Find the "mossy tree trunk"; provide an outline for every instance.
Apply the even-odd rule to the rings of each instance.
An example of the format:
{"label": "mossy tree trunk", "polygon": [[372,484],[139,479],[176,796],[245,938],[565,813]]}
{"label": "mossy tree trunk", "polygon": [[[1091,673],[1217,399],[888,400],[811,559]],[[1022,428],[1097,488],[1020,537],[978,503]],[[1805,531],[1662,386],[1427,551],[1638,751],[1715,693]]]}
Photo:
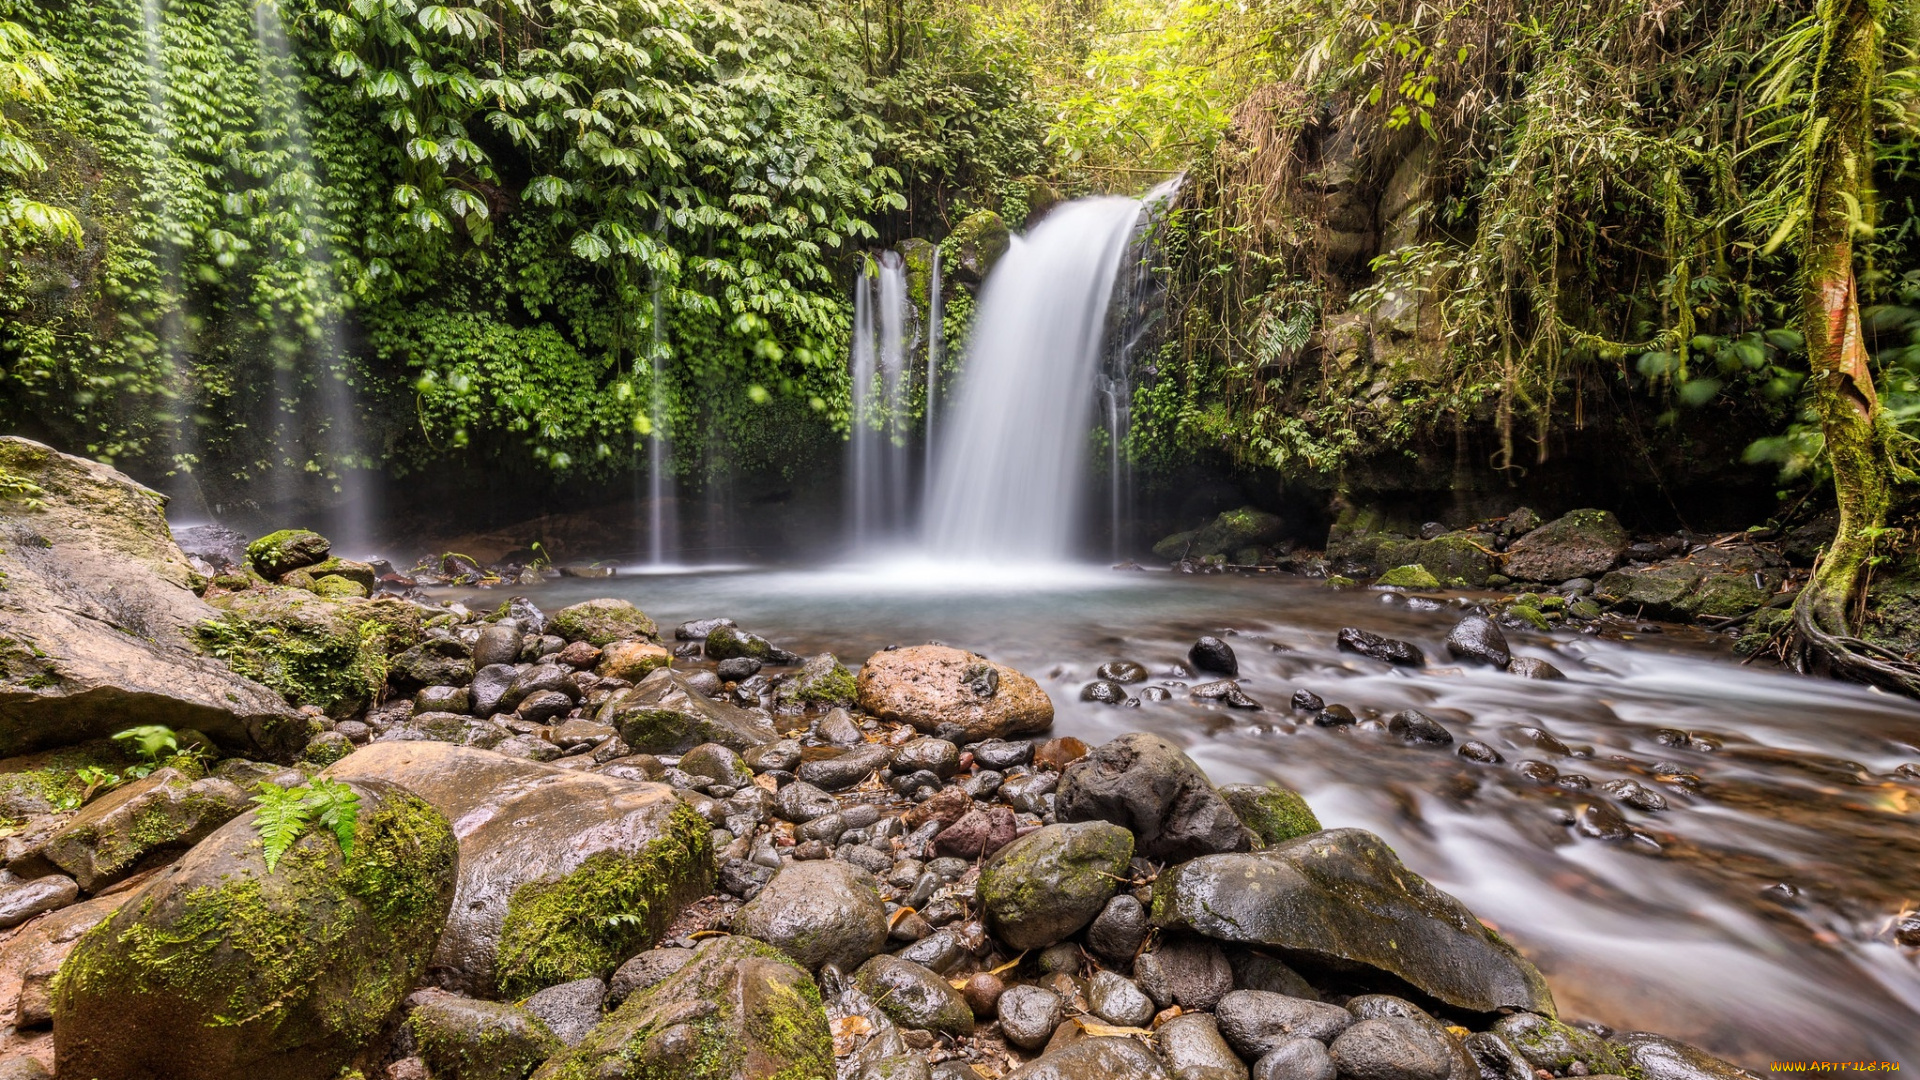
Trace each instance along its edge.
{"label": "mossy tree trunk", "polygon": [[1920,695],[1920,669],[1854,636],[1868,566],[1891,505],[1894,473],[1888,423],[1881,410],[1862,333],[1853,253],[1854,237],[1870,229],[1872,198],[1872,100],[1880,68],[1881,28],[1887,0],[1823,0],[1819,16],[1824,24],[1820,54],[1816,62],[1810,119],[1808,209],[1801,256],[1804,278],[1800,311],[1811,368],[1811,386],[1833,472],[1839,515],[1837,535],[1795,603],[1790,656],[1799,670],[1859,680]]}

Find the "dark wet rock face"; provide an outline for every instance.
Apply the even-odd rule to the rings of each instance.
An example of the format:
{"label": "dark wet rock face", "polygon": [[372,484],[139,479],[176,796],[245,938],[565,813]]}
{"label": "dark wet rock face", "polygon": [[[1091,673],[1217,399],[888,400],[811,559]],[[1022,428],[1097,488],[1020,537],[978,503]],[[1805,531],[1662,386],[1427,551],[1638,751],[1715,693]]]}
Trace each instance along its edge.
{"label": "dark wet rock face", "polygon": [[1306,836],[1259,852],[1210,856],[1189,862],[1161,876],[1155,890],[1153,914],[1156,926],[1190,930],[1225,941],[1266,945],[1338,963],[1356,963],[1378,968],[1457,1008],[1483,1013],[1511,1007],[1553,1014],[1552,999],[1540,974],[1508,944],[1482,926],[1460,903],[1405,870],[1381,839],[1359,829],[1338,829]]}
{"label": "dark wet rock face", "polygon": [[1453,735],[1434,718],[1418,710],[1408,709],[1394,714],[1387,719],[1388,732],[1395,738],[1410,745],[1429,746],[1444,746],[1453,743]]}
{"label": "dark wet rock face", "polygon": [[1189,650],[1189,659],[1195,670],[1217,673],[1231,678],[1239,675],[1239,664],[1234,651],[1228,643],[1218,637],[1202,636]]}
{"label": "dark wet rock face", "polygon": [[1254,838],[1194,762],[1170,742],[1155,735],[1136,732],[1099,747],[1065,770],[1058,794],[1058,813],[1062,821],[1110,821],[1135,833],[1140,855],[1170,862],[1207,854],[1248,850]]}
{"label": "dark wet rock face", "polygon": [[1171,936],[1162,940],[1156,949],[1137,958],[1134,969],[1141,986],[1162,1009],[1176,1005],[1189,1010],[1214,1009],[1234,988],[1234,972],[1223,950],[1214,941],[1186,936]]}
{"label": "dark wet rock face", "polygon": [[887,917],[874,878],[865,871],[837,860],[793,862],[780,871],[736,916],[737,931],[773,945],[811,971],[829,963],[850,972],[881,951],[887,939]]}
{"label": "dark wet rock face", "polygon": [[1398,666],[1418,667],[1425,664],[1425,654],[1416,646],[1407,642],[1389,638],[1356,628],[1342,628],[1338,633],[1337,642],[1339,649]]}
{"label": "dark wet rock face", "polygon": [[1222,1034],[1235,1049],[1248,1059],[1256,1059],[1272,1052],[1284,1044],[1302,1036],[1328,1043],[1354,1022],[1354,1017],[1344,1008],[1319,1002],[1252,990],[1238,990],[1224,996],[1215,1010]]}
{"label": "dark wet rock face", "polygon": [[689,685],[684,676],[670,669],[658,669],[630,689],[615,692],[599,709],[595,719],[618,729],[623,740],[635,751],[674,754],[711,741],[741,752],[779,738],[767,716],[759,711],[744,709],[713,700]]}
{"label": "dark wet rock face", "polygon": [[1329,1054],[1340,1076],[1358,1080],[1447,1080],[1452,1071],[1454,1058],[1445,1036],[1412,1021],[1398,1018],[1360,1020],[1331,1041]]}
{"label": "dark wet rock face", "polygon": [[1512,658],[1504,634],[1493,620],[1485,616],[1475,615],[1468,617],[1455,626],[1446,639],[1447,650],[1455,658],[1503,669],[1507,668]]}
{"label": "dark wet rock face", "polygon": [[1652,1033],[1631,1032],[1616,1037],[1615,1043],[1620,1053],[1644,1080],[1758,1080],[1755,1074],[1736,1067],[1688,1044]]}

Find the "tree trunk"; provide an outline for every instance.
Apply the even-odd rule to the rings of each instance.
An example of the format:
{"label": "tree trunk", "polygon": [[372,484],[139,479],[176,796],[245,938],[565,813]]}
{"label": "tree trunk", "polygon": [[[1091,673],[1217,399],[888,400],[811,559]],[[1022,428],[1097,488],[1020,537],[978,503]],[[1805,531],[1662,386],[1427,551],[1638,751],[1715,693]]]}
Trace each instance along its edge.
{"label": "tree trunk", "polygon": [[1852,243],[1872,203],[1871,101],[1880,61],[1880,20],[1886,0],[1824,0],[1820,15],[1827,29],[1814,77],[1809,175],[1810,214],[1800,255],[1804,274],[1801,315],[1811,370],[1810,383],[1832,469],[1839,513],[1837,535],[1794,605],[1794,637],[1788,653],[1799,670],[1853,679],[1920,695],[1920,668],[1854,637],[1855,611],[1863,597],[1864,575],[1891,503],[1893,470],[1887,422],[1882,414],[1861,330]]}

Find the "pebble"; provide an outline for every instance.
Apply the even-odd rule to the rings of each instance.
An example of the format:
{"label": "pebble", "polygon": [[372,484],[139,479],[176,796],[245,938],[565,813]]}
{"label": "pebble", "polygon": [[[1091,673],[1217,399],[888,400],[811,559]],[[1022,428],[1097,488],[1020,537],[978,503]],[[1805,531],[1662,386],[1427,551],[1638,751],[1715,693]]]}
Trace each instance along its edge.
{"label": "pebble", "polygon": [[1425,664],[1424,653],[1415,645],[1404,641],[1388,638],[1353,627],[1340,629],[1337,636],[1337,646],[1342,651],[1352,652],[1397,666],[1421,666]]}
{"label": "pebble", "polygon": [[1145,940],[1150,927],[1145,907],[1131,893],[1121,893],[1111,899],[1087,930],[1088,945],[1100,958],[1117,963],[1130,963]]}
{"label": "pebble", "polygon": [[1002,1033],[1008,1042],[1023,1050],[1034,1051],[1044,1046],[1065,1017],[1064,1006],[1059,996],[1044,988],[1028,985],[1018,985],[1007,989],[998,998],[996,1012]]}
{"label": "pebble", "polygon": [[1175,1080],[1248,1080],[1249,1070],[1220,1035],[1215,1018],[1205,1013],[1188,1013],[1162,1023],[1155,1031],[1155,1040]]}
{"label": "pebble", "polygon": [[1176,1004],[1187,1010],[1213,1009],[1233,988],[1233,971],[1221,949],[1212,942],[1195,938],[1173,938],[1165,941],[1154,951],[1139,956],[1135,962],[1135,973],[1142,987],[1161,1009]]}
{"label": "pebble", "polygon": [[775,798],[774,813],[786,821],[797,823],[804,823],[835,812],[839,805],[831,794],[803,780],[796,780],[780,789]]}
{"label": "pebble", "polygon": [[1082,690],[1079,696],[1080,701],[1112,705],[1119,705],[1130,700],[1129,694],[1120,683],[1109,680],[1101,680],[1087,684]]}
{"label": "pebble", "polygon": [[1303,688],[1295,690],[1289,703],[1294,710],[1309,713],[1317,713],[1326,707],[1324,700],[1318,695],[1309,690]]}
{"label": "pebble", "polygon": [[1515,657],[1508,666],[1509,673],[1527,678],[1546,680],[1563,680],[1567,677],[1557,668],[1547,661],[1529,657]]}
{"label": "pebble", "polygon": [[1310,1038],[1294,1038],[1281,1043],[1256,1061],[1251,1072],[1251,1080],[1335,1080],[1337,1069],[1324,1043]]}
{"label": "pebble", "polygon": [[1064,770],[1066,766],[1086,756],[1090,749],[1084,741],[1072,737],[1061,737],[1048,740],[1034,748],[1032,761],[1036,768],[1049,769],[1056,771]]}
{"label": "pebble", "polygon": [[1239,666],[1236,655],[1230,645],[1220,638],[1212,636],[1203,636],[1189,649],[1188,658],[1195,670],[1212,672],[1231,677],[1239,675]]}
{"label": "pebble", "polygon": [[1456,658],[1503,669],[1509,666],[1512,656],[1503,633],[1491,619],[1483,615],[1470,615],[1455,626],[1448,636],[1445,643],[1450,654]]}
{"label": "pebble", "polygon": [[1345,1029],[1329,1045],[1329,1054],[1339,1075],[1350,1080],[1447,1080],[1452,1071],[1453,1057],[1448,1046],[1434,1033],[1413,1021],[1399,1018],[1362,1020]]}
{"label": "pebble", "polygon": [[1103,664],[1096,672],[1097,678],[1124,684],[1131,684],[1145,681],[1149,676],[1147,669],[1138,663],[1122,660]]}
{"label": "pebble", "polygon": [[1154,1003],[1134,982],[1110,970],[1103,970],[1094,974],[1088,983],[1087,997],[1093,1012],[1114,1025],[1125,1027],[1143,1027],[1151,1020],[1156,1010]]}
{"label": "pebble", "polygon": [[1322,709],[1314,718],[1314,725],[1322,727],[1345,727],[1354,725],[1356,721],[1355,715],[1347,706],[1339,704],[1331,704]]}
{"label": "pebble", "polygon": [[973,745],[969,748],[976,763],[990,769],[1003,771],[1028,764],[1033,757],[1033,743],[1025,741],[988,740]]}
{"label": "pebble", "polygon": [[1643,811],[1652,812],[1662,811],[1668,808],[1668,803],[1663,795],[1631,779],[1618,779],[1606,783],[1603,787],[1608,793],[1626,805]]}
{"label": "pebble", "polygon": [[803,762],[795,771],[800,782],[808,783],[827,791],[840,791],[855,786],[880,769],[887,767],[891,753],[884,745],[864,744],[835,757]]}
{"label": "pebble", "polygon": [[1451,733],[1435,719],[1419,710],[1407,709],[1394,714],[1387,719],[1387,731],[1401,741],[1411,745],[1437,746],[1448,745],[1454,741]]}
{"label": "pebble", "polygon": [[893,751],[892,766],[895,771],[928,771],[943,779],[952,778],[960,769],[960,750],[949,740],[931,737],[922,737],[906,742]]}
{"label": "pebble", "polygon": [[1480,740],[1469,740],[1459,746],[1456,752],[1461,757],[1481,764],[1501,764],[1505,759],[1493,748]]}

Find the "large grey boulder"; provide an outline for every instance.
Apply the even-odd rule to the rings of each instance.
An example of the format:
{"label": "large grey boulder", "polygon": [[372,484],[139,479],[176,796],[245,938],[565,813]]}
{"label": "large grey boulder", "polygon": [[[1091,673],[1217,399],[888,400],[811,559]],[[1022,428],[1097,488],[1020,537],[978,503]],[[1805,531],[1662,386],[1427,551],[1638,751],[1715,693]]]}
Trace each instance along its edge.
{"label": "large grey boulder", "polygon": [[1057,813],[1062,822],[1103,820],[1119,825],[1135,833],[1140,856],[1173,863],[1209,854],[1248,851],[1256,839],[1189,756],[1159,735],[1135,732],[1098,747],[1064,771],[1057,794]]}
{"label": "large grey boulder", "polygon": [[55,1048],[59,1075],[127,1080],[330,1080],[360,1061],[390,1022],[427,963],[454,896],[458,847],[446,819],[420,799],[392,784],[370,779],[351,782],[359,800],[350,859],[331,830],[310,828],[268,870],[255,812],[234,819],[137,892],[108,919],[83,935],[62,968],[54,994]]}
{"label": "large grey boulder", "polygon": [[633,688],[616,691],[600,708],[595,719],[617,729],[625,742],[637,753],[680,753],[704,743],[716,743],[741,752],[780,738],[764,712],[742,709],[707,697],[689,684],[683,674],[663,667],[654,671]]}
{"label": "large grey boulder", "polygon": [[888,936],[887,913],[871,873],[838,859],[789,862],[736,914],[735,931],[774,946],[812,972],[829,963],[849,972],[883,950]]}
{"label": "large grey boulder", "polygon": [[1335,829],[1306,836],[1253,853],[1213,855],[1193,860],[1162,875],[1155,886],[1153,921],[1162,928],[1190,930],[1222,941],[1271,946],[1293,956],[1336,966],[1364,965],[1391,974],[1439,1001],[1463,1010],[1488,1013],[1512,1008],[1553,1016],[1553,999],[1539,971],[1456,900],[1405,868],[1384,841],[1361,829]]}
{"label": "large grey boulder", "polygon": [[684,1080],[743,1080],[754,1077],[830,1078],[836,1075],[832,1037],[818,988],[808,973],[769,945],[736,935],[704,941],[685,965],[653,987],[634,993],[574,1050],[551,1060],[534,1075],[533,1080],[574,1080],[586,1077],[678,1077]]}
{"label": "large grey boulder", "polygon": [[867,712],[886,720],[907,723],[924,732],[937,733],[950,725],[959,726],[968,742],[1042,732],[1051,727],[1054,712],[1051,699],[1035,680],[1016,670],[967,651],[940,645],[925,645],[877,652],[865,662],[856,681],[859,705]]}
{"label": "large grey boulder", "polygon": [[452,820],[460,849],[458,898],[434,953],[429,982],[473,995],[517,998],[548,986],[590,976],[606,978],[622,961],[648,947],[683,908],[712,889],[710,825],[666,786],[556,767],[487,751],[431,741],[377,742],[332,765],[324,775],[341,779],[378,778],[402,784]]}
{"label": "large grey boulder", "polygon": [[163,513],[165,498],[107,466],[58,452],[30,440],[0,435],[0,471],[37,486],[39,494],[0,496],[0,714],[0,758],[81,742],[147,723],[201,731],[228,746],[285,758],[305,744],[306,726],[277,694],[198,651],[193,630],[217,613],[192,592],[196,576],[169,532]]}

